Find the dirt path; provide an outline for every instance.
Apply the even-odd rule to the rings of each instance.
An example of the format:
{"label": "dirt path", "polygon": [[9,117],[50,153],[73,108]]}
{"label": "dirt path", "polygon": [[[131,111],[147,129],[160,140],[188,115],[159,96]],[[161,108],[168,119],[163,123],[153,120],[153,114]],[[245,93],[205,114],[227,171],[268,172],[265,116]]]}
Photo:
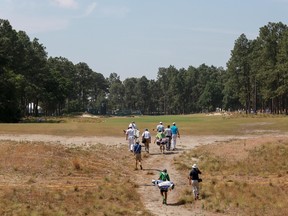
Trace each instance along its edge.
{"label": "dirt path", "polygon": [[[198,145],[213,143],[217,141],[226,141],[232,139],[244,139],[249,138],[258,137],[260,135],[254,136],[239,137],[235,136],[183,136],[177,140],[177,150],[161,154],[158,146],[151,143],[149,156],[143,155],[143,171],[139,170],[135,171],[135,179],[139,186],[138,191],[145,206],[151,213],[161,216],[163,215],[167,216],[178,215],[184,216],[201,215],[213,215],[210,213],[204,212],[201,208],[201,200],[193,207],[193,211],[187,209],[182,205],[177,202],[180,191],[185,188],[190,188],[187,178],[180,175],[174,167],[173,162],[174,157],[178,156],[185,151],[193,148]],[[100,143],[108,145],[127,145],[127,142],[124,137],[70,137],[46,135],[39,135],[31,134],[27,135],[0,134],[0,140],[29,141],[38,141],[47,142],[53,144],[57,143],[70,146],[77,146],[88,147]],[[175,189],[168,193],[168,205],[162,205],[162,199],[158,188],[151,184],[152,179],[157,179],[159,175],[159,171],[165,168],[167,169],[171,179],[176,185]]]}
{"label": "dirt path", "polygon": [[[150,149],[150,155],[147,157],[144,152],[143,159],[143,171],[137,171],[136,177],[136,181],[140,182],[138,191],[140,195],[141,193],[143,203],[149,211],[156,215],[162,216],[179,215],[183,216],[202,215],[209,215],[200,208],[200,202],[193,206],[193,212],[184,207],[181,203],[178,203],[178,199],[180,191],[185,188],[190,188],[186,176],[184,177],[178,173],[173,164],[173,158],[178,156],[185,151],[193,148],[198,145],[212,143],[216,141],[227,140],[231,139],[236,137],[183,137],[177,140],[177,151],[169,151],[164,154],[161,154],[158,146],[152,143]],[[174,190],[168,192],[168,200],[167,205],[162,205],[162,199],[160,194],[159,189],[151,184],[152,179],[158,179],[159,175],[159,171],[164,169],[165,167],[168,171],[169,175],[171,179],[176,185]]]}
{"label": "dirt path", "polygon": [[0,134],[0,140],[24,141],[34,141],[52,143],[57,143],[70,146],[81,146],[86,147],[100,143],[108,145],[122,144],[126,143],[125,138],[122,139],[118,137],[104,137],[88,136],[84,137],[78,136],[56,136],[52,135],[34,134]]}
{"label": "dirt path", "polygon": [[[159,149],[153,145],[150,150],[150,154],[148,158],[144,157],[143,166],[143,171],[137,171],[136,180],[138,182],[140,182],[138,191],[140,195],[141,193],[143,203],[149,211],[156,215],[192,215],[191,212],[181,206],[181,204],[177,204],[178,200],[177,198],[182,187],[190,187],[187,185],[188,181],[184,178],[181,178],[181,175],[174,169],[173,164],[173,158],[181,152],[177,151],[174,151],[168,154],[159,154]],[[168,171],[169,175],[171,179],[176,185],[174,190],[168,192],[167,205],[162,205],[162,199],[160,194],[159,189],[151,184],[152,179],[158,179],[159,175],[159,171],[164,169],[165,167]]]}

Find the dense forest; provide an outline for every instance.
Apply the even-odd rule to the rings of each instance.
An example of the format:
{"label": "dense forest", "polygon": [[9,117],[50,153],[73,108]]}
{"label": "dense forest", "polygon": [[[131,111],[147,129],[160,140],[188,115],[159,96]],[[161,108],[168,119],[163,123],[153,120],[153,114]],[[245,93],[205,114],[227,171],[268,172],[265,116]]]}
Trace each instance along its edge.
{"label": "dense forest", "polygon": [[159,68],[156,80],[148,80],[144,75],[140,78],[127,78],[122,82],[116,72],[106,78],[100,73],[95,72],[84,62],[74,64],[65,57],[48,57],[45,46],[35,37],[32,41],[24,31],[15,31],[8,20],[0,19],[0,122],[17,122],[23,117],[31,115],[36,116],[42,115],[53,116],[83,112],[89,112],[100,115],[113,114],[121,115],[141,113],[146,115],[167,114],[185,114],[216,111],[216,109],[234,111],[240,110],[246,113],[267,112],[274,114],[288,114],[288,26],[282,23],[270,23],[260,28],[258,37],[251,41],[243,34],[236,39],[226,69],[222,67],[208,66],[203,64],[196,68],[192,66],[178,69],[173,66]]}

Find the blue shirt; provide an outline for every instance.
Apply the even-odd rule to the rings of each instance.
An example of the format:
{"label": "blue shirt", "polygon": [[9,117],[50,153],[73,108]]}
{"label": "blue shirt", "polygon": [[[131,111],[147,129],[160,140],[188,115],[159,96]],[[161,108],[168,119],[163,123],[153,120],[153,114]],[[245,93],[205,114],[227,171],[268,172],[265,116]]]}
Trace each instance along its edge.
{"label": "blue shirt", "polygon": [[172,132],[172,136],[174,134],[178,134],[178,128],[174,125],[170,128]]}
{"label": "blue shirt", "polygon": [[134,153],[136,154],[140,154],[141,152],[141,145],[140,144],[136,144],[135,146],[134,144]]}

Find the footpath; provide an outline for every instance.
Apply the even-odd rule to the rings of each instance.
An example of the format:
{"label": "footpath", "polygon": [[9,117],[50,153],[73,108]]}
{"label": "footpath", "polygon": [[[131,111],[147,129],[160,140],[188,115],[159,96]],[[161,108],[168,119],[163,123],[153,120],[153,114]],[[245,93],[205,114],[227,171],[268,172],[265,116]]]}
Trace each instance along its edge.
{"label": "footpath", "polygon": [[[189,209],[179,202],[180,191],[187,189],[191,191],[191,187],[188,183],[188,179],[187,178],[190,170],[186,170],[188,175],[184,176],[177,171],[173,163],[174,162],[174,158],[180,156],[185,151],[192,149],[197,145],[213,143],[213,142],[227,140],[231,139],[236,137],[188,137],[183,136],[181,139],[177,139],[177,150],[173,151],[166,151],[164,155],[161,153],[158,145],[151,143],[150,146],[150,154],[148,155],[142,151],[142,158],[143,170],[135,170],[135,180],[138,186],[138,192],[141,196],[142,201],[144,204],[145,208],[155,215],[160,216],[173,216],[177,215],[186,216],[201,216],[199,215],[211,216],[216,214],[207,212],[201,209],[201,200],[194,202]],[[168,194],[167,205],[163,205],[161,196],[158,187],[152,184],[152,179],[159,179],[159,172],[164,169],[167,169],[170,178],[175,184],[174,190],[169,191]],[[193,162],[192,160],[190,165],[192,166]]]}

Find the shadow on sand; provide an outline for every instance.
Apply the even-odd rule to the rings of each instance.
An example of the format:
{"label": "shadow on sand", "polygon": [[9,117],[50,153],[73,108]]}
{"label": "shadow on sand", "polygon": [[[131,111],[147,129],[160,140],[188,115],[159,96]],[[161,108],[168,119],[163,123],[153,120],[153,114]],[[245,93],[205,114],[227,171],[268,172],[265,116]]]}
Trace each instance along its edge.
{"label": "shadow on sand", "polygon": [[183,201],[179,201],[175,203],[167,203],[167,206],[178,206],[185,205],[185,202]]}
{"label": "shadow on sand", "polygon": [[153,153],[149,153],[149,155],[166,155],[179,154],[179,152],[175,151],[166,151],[163,153],[159,152]]}

